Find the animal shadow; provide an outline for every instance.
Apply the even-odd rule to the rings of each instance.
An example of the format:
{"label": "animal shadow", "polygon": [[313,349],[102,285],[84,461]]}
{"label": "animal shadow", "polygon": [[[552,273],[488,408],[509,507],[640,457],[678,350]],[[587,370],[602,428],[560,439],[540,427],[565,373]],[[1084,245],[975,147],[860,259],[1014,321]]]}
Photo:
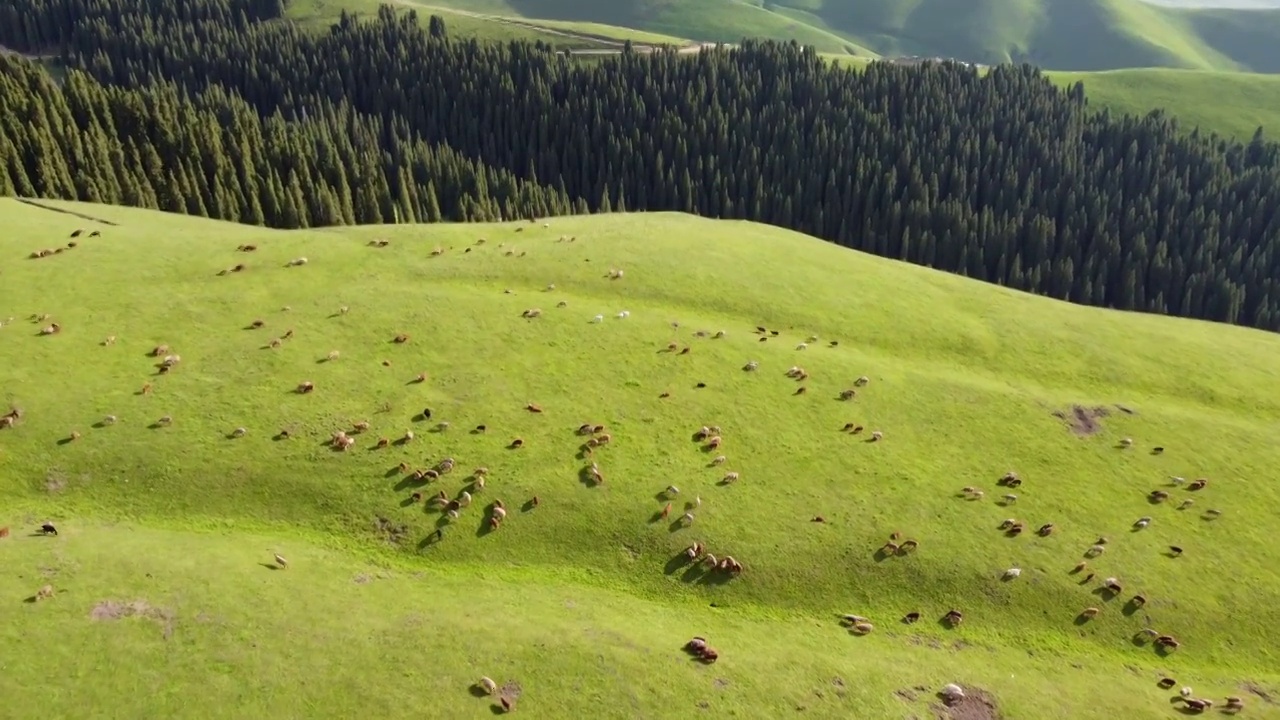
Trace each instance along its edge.
{"label": "animal shadow", "polygon": [[102,429],[108,427],[107,423],[103,421],[100,421],[93,424],[92,427],[96,429]]}
{"label": "animal shadow", "polygon": [[74,441],[73,437],[66,437],[58,440],[57,443],[59,446],[66,445]]}
{"label": "animal shadow", "polygon": [[681,519],[677,519],[668,525],[668,533],[674,533],[686,527]]}
{"label": "animal shadow", "polygon": [[481,698],[488,697],[489,693],[485,689],[481,687],[477,684],[473,684],[469,689],[470,694],[474,697]]}
{"label": "animal shadow", "polygon": [[279,566],[272,563],[259,563],[260,566],[268,570],[275,571],[280,570]]}
{"label": "animal shadow", "polygon": [[1091,620],[1091,618],[1082,614],[1078,614],[1072,623],[1077,627],[1081,627],[1088,624]]}
{"label": "animal shadow", "polygon": [[682,568],[686,567],[692,562],[686,553],[682,551],[671,558],[665,565],[664,572],[667,575],[671,575],[677,572]]}
{"label": "animal shadow", "polygon": [[532,499],[527,501],[523,504],[521,508],[522,512],[530,512],[537,506]]}
{"label": "animal shadow", "polygon": [[153,422],[146,427],[151,430],[156,430],[160,429],[165,426],[158,422]]}

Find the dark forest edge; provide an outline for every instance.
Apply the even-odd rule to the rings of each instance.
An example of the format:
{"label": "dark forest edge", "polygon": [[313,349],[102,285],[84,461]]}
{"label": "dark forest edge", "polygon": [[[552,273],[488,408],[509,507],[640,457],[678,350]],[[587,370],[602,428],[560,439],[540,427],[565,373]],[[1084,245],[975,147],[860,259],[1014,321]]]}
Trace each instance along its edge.
{"label": "dark forest edge", "polygon": [[1058,89],[1031,66],[998,66],[985,75],[953,62],[909,67],[876,62],[857,72],[834,67],[799,45],[744,41],[740,47],[682,56],[672,51],[622,54],[591,63],[576,63],[537,43],[486,44],[449,38],[443,21],[383,10],[367,21],[345,15],[324,34],[279,22],[280,0],[13,0],[0,9],[0,44],[28,54],[56,51],[69,72],[60,86],[35,64],[12,55],[0,60],[0,194],[140,206],[278,228],[401,222],[476,221],[629,210],[671,210],[780,225],[857,249],[1079,303],[1280,330],[1280,148],[1258,135],[1248,144],[1182,131],[1164,114],[1118,117],[1086,110],[1082,86]]}

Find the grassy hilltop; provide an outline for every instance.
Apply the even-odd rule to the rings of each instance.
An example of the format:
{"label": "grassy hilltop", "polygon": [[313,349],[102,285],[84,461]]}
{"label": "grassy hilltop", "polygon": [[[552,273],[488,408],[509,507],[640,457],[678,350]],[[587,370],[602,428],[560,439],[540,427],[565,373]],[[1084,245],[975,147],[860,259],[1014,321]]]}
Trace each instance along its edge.
{"label": "grassy hilltop", "polygon": [[[9,603],[0,632],[0,696],[23,717],[73,717],[92,705],[102,716],[235,717],[270,714],[486,717],[494,699],[473,697],[467,685],[487,674],[536,717],[677,717],[702,709],[733,716],[928,717],[941,685],[956,681],[1009,718],[1178,717],[1158,679],[1168,674],[1203,698],[1245,697],[1248,717],[1280,713],[1275,644],[1280,616],[1280,552],[1273,544],[1280,490],[1268,477],[1280,461],[1280,379],[1275,370],[1280,337],[1242,328],[1076,307],[858,253],[776,228],[663,213],[559,218],[543,223],[374,227],[282,232],[117,207],[45,202],[104,222],[2,199],[0,386],[22,419],[1,433],[0,598]],[[734,579],[686,563],[682,553],[695,540],[746,565]],[[410,497],[471,489],[476,500],[454,522]],[[705,635],[723,658],[705,667],[679,652],[691,635]],[[583,458],[579,424],[605,423],[613,441]],[[415,483],[398,465],[426,469],[448,456],[458,468],[430,484]],[[1178,637],[1182,647],[1164,656],[1133,635],[1147,626]],[[372,425],[345,454],[325,446],[329,436],[362,420]],[[883,558],[876,551],[896,532],[921,543],[916,553]],[[722,427],[723,448],[708,453],[690,438],[703,423]],[[870,617],[875,632],[856,638],[837,624],[842,612]],[[162,376],[147,352],[163,343],[182,361]],[[489,504],[501,498],[509,514],[498,530],[485,531]],[[1069,572],[1100,535],[1110,540],[1083,573]],[[78,227],[77,247],[34,261],[29,252],[63,245]],[[667,485],[679,486],[670,518],[658,518]],[[1199,492],[1169,484],[1173,476],[1209,479]],[[996,529],[1005,517],[1028,524],[1016,539]],[[864,374],[870,382],[849,402],[836,397]],[[1025,483],[1011,492],[995,482],[1012,469]],[[1109,576],[1124,586],[1114,599],[1096,592]],[[937,622],[952,607],[965,613],[959,628]],[[46,519],[59,525],[58,537],[32,536]],[[483,490],[467,476],[479,465],[489,469]],[[986,491],[979,501],[956,496],[965,485]],[[593,459],[605,477],[597,486],[584,471]],[[801,383],[783,375],[796,364],[810,375]],[[47,583],[56,596],[23,604]],[[1090,605],[1102,610],[1090,623],[1076,619]],[[780,332],[760,343],[757,324]],[[670,522],[690,508],[693,525]]]}

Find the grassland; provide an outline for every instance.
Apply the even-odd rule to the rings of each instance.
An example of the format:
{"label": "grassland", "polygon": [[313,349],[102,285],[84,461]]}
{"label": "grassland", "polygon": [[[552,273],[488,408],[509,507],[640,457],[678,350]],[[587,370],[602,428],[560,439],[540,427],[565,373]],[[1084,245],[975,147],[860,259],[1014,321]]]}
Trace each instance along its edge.
{"label": "grassland", "polygon": [[[421,6],[483,15],[491,20],[516,18],[535,27],[557,22],[596,23],[610,27],[609,35],[625,36],[625,28],[705,42],[736,42],[744,36],[796,41],[826,52],[866,57],[908,55],[945,56],[978,63],[1029,62],[1055,70],[1088,71],[1138,67],[1156,67],[1225,71],[1280,72],[1280,10],[1182,9],[1158,6],[1139,0],[787,0],[622,0],[606,3],[563,0],[432,0]],[[301,0],[298,8],[315,8],[331,0]],[[370,0],[332,0],[336,7]]]}
{"label": "grassland", "polygon": [[1082,81],[1090,106],[1104,108],[1114,113],[1143,115],[1158,107],[1173,115],[1185,129],[1200,128],[1202,132],[1213,132],[1247,142],[1261,125],[1267,138],[1275,140],[1280,130],[1280,75],[1152,69],[1132,69],[1090,73],[1048,72],[1054,82],[1066,86]]}
{"label": "grassland", "polygon": [[[0,433],[0,527],[0,597],[10,604],[0,634],[1,692],[9,706],[59,718],[92,706],[107,716],[239,717],[262,714],[421,716],[487,717],[490,704],[466,689],[480,674],[521,684],[520,710],[544,717],[672,717],[702,708],[734,716],[928,716],[935,689],[950,681],[990,692],[1007,718],[1178,716],[1155,681],[1167,672],[1203,696],[1245,695],[1257,717],[1276,712],[1280,688],[1274,657],[1280,602],[1274,534],[1280,489],[1265,479],[1280,460],[1279,337],[1241,328],[1075,307],[873,257],[773,228],[660,213],[559,219],[542,224],[379,227],[279,232],[121,208],[53,203],[115,225],[3,200],[0,386],[23,420]],[[475,466],[489,467],[487,485],[452,524],[409,497],[414,490],[458,496]],[[594,453],[606,482],[584,483],[578,424],[606,423],[614,441]],[[736,579],[696,570],[679,559],[694,540],[747,566]],[[1076,405],[1111,409],[1095,434],[1077,433],[1053,414]],[[689,435],[703,423],[722,426],[727,463],[717,467]],[[678,649],[693,634],[706,635],[724,656],[712,667],[690,662]],[[1177,636],[1183,647],[1165,657],[1131,638],[1146,625]],[[422,487],[396,466],[427,467],[449,455],[459,470]],[[1089,582],[1068,572],[1100,534],[1111,539]],[[373,425],[346,454],[324,446],[331,433],[364,419]],[[667,485],[679,486],[673,518],[692,502],[693,526],[656,519]],[[995,479],[1013,469],[1025,479],[1014,507],[999,507]],[[894,531],[921,541],[918,553],[884,559],[875,553]],[[52,258],[25,260],[32,250],[64,244],[74,228],[103,232]],[[183,357],[176,371],[160,377],[146,351],[163,342]],[[1007,539],[995,527],[1009,515],[1057,530]],[[852,638],[834,620],[847,611],[871,617],[876,632]],[[500,529],[485,533],[486,506],[500,498],[510,513]],[[1169,475],[1210,478],[1198,494],[1167,485]],[[1126,591],[1110,601],[1093,592],[1106,576],[1119,577]],[[809,371],[805,395],[782,373],[794,364]],[[852,402],[834,397],[862,374],[871,379]],[[51,601],[21,603],[47,582],[59,592]],[[398,438],[413,428],[412,442],[374,450],[376,437]],[[966,616],[951,630],[935,620],[953,606]],[[966,484],[987,490],[980,502],[955,497]],[[30,536],[45,519],[59,525],[58,537]],[[1088,605],[1103,607],[1096,621],[1073,622]],[[274,551],[290,559],[288,570],[268,570]],[[1156,487],[1174,494],[1164,505],[1146,501]],[[1140,591],[1149,601],[1135,613],[1125,601]],[[848,421],[867,426],[862,436],[840,432]],[[756,324],[781,331],[760,343]],[[216,275],[241,261],[246,272]]]}

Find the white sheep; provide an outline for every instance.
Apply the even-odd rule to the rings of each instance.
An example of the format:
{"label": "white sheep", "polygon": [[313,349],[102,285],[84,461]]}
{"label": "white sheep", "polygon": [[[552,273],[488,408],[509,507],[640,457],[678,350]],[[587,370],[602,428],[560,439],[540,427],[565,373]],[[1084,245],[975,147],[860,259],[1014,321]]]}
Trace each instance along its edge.
{"label": "white sheep", "polygon": [[466,491],[462,491],[459,497],[459,505],[462,507],[466,507],[470,505],[472,501],[472,497],[470,493]]}
{"label": "white sheep", "polygon": [[855,386],[861,387],[867,385],[869,382],[869,378],[865,375],[859,377],[855,382]]}
{"label": "white sheep", "polygon": [[245,436],[247,433],[247,429],[243,427],[237,427],[232,433],[232,437],[239,438]]}
{"label": "white sheep", "polygon": [[306,265],[308,263],[308,259],[305,257],[299,257],[290,261],[288,264],[291,267]]}
{"label": "white sheep", "polygon": [[1003,575],[1004,579],[1009,580],[1019,577],[1021,573],[1021,568],[1014,567],[1006,570]]}
{"label": "white sheep", "polygon": [[593,318],[592,322],[594,323],[598,323],[602,322],[604,318],[602,314],[598,314]]}
{"label": "white sheep", "polygon": [[877,430],[872,432],[871,437],[872,440],[877,441],[882,440],[883,436],[882,432]]}
{"label": "white sheep", "polygon": [[800,343],[796,348],[797,351],[805,350],[807,348],[807,344],[805,343]]}

